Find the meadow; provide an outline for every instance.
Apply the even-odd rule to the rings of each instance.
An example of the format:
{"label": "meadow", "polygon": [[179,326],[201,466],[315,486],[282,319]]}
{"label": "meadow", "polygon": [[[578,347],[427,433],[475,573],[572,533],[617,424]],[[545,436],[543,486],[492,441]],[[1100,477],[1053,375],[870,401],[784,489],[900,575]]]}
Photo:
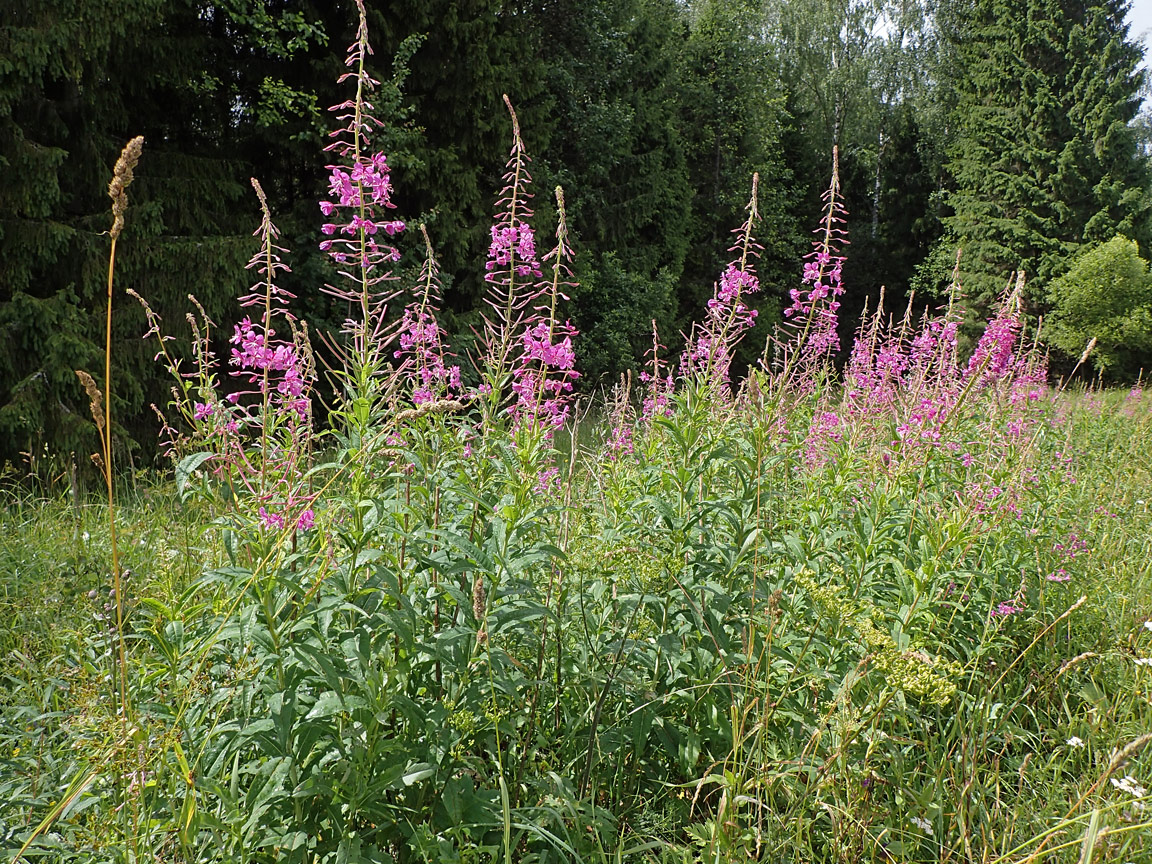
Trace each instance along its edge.
{"label": "meadow", "polygon": [[[561,189],[554,238],[533,231],[528,158],[510,105],[513,143],[488,253],[489,308],[471,365],[451,354],[436,320],[440,282],[431,237],[417,281],[392,279],[393,235],[415,229],[391,217],[388,159],[371,149],[367,30],[349,50],[349,101],[338,107],[321,238],[349,316],[341,333],[313,335],[275,279],[288,260],[262,192],[252,268],[258,279],[222,328],[194,311],[192,353],[182,358],[154,312],[149,335],[174,377],[164,436],[174,473],[130,478],[116,471],[108,386],[88,375],[107,500],[7,491],[0,519],[0,843],[7,861],[354,862],[1152,862],[1152,437],[1152,401],[1140,389],[1105,391],[1049,379],[1044,344],[1022,309],[1024,275],[1015,276],[970,350],[962,352],[963,287],[957,283],[936,305],[866,311],[842,370],[835,369],[844,243],[837,174],[783,319],[745,376],[732,373],[737,343],[755,338],[757,180],[728,265],[681,354],[670,356],[655,332],[648,367],[607,394],[579,396],[575,332],[563,315],[571,252]],[[110,305],[115,252],[140,141],[132,142],[114,171]],[[324,406],[314,385],[324,375],[337,395]]]}

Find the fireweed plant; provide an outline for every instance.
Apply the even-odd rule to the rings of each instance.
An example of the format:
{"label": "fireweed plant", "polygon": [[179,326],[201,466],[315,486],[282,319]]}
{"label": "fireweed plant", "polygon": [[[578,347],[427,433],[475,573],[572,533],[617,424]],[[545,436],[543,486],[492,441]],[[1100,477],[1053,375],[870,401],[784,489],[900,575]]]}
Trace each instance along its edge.
{"label": "fireweed plant", "polygon": [[1149,821],[1152,660],[1152,410],[1143,389],[1116,395],[1050,387],[1037,333],[1026,330],[1022,274],[1011,279],[970,359],[957,352],[964,291],[956,279],[943,306],[865,312],[842,374],[832,367],[846,240],[835,165],[815,243],[798,276],[787,325],[767,340],[763,362],[741,382],[731,376],[732,347],[755,333],[756,182],[728,264],[683,351],[670,361],[657,333],[635,388],[625,375],[599,423],[577,422],[575,332],[563,315],[572,252],[563,195],[558,189],[555,245],[540,255],[532,222],[528,152],[511,109],[512,149],[489,243],[487,308],[473,391],[466,388],[437,319],[440,283],[430,237],[413,284],[391,277],[402,222],[391,217],[392,177],[385,155],[371,151],[370,51],[363,7],[332,146],[320,233],[348,319],[319,349],[338,388],[325,432],[314,420],[317,364],[293,298],[276,285],[287,263],[263,192],[251,268],[258,277],[222,330],[195,307],[190,358],[182,358],[148,307],[149,332],[174,381],[165,434],[177,477],[118,510],[119,557],[131,580],[113,585],[101,512],[16,501],[0,515],[0,578],[17,626],[0,634],[5,661],[0,697],[0,845],[18,860],[234,862],[653,861],[984,862],[1144,860]]}
{"label": "fireweed plant", "polygon": [[758,175],[753,174],[751,198],[747,206],[748,217],[745,223],[734,231],[738,241],[728,250],[739,255],[727,267],[716,286],[713,297],[707,301],[707,312],[703,323],[697,326],[687,341],[688,345],[681,361],[681,374],[687,376],[697,375],[713,389],[715,397],[722,399],[731,393],[730,370],[733,348],[755,324],[758,311],[746,305],[745,296],[758,292],[760,286],[752,265],[761,248],[751,234],[758,216],[757,209]]}

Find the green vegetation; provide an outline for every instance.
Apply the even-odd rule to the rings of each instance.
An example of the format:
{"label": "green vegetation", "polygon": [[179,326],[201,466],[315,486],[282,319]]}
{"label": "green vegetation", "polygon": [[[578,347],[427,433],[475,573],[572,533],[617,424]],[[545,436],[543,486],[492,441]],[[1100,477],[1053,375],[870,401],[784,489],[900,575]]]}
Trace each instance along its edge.
{"label": "green vegetation", "polygon": [[[480,2],[468,17],[455,4],[395,4],[451,38],[421,56],[423,41],[360,1],[325,136],[318,236],[298,262],[277,208],[255,178],[256,226],[244,240],[211,234],[248,261],[236,299],[177,313],[124,283],[138,277],[133,216],[157,217],[149,141],[131,138],[105,186],[113,215],[76,217],[90,232],[112,225],[75,260],[85,290],[65,297],[74,326],[0,347],[23,371],[0,422],[63,417],[92,460],[107,495],[90,496],[52,428],[28,454],[33,472],[8,468],[0,488],[0,857],[13,863],[420,864],[420,862],[1147,862],[1152,848],[1152,406],[1139,381],[1130,391],[1094,389],[1051,375],[1029,298],[1041,295],[1019,270],[992,304],[981,287],[967,298],[962,258],[936,307],[870,297],[853,325],[840,324],[854,266],[868,267],[886,247],[908,264],[931,242],[932,229],[886,210],[930,197],[931,153],[914,144],[951,106],[917,116],[925,92],[899,56],[927,19],[904,5],[893,34],[874,28],[885,6],[799,2],[774,23],[793,36],[780,81],[802,82],[815,97],[806,114],[786,83],[778,103],[748,82],[770,68],[762,9],[744,3],[572,3],[568,17]],[[1107,370],[1131,369],[1148,323],[1148,271],[1137,242],[1073,243],[1087,248],[1049,283],[1051,344]],[[208,33],[284,64],[252,116],[271,123],[309,101],[288,73],[310,44],[324,41],[305,15],[237,1],[207,8],[173,4],[186,27],[174,34],[163,16],[139,20],[175,38]],[[511,52],[545,38],[565,60],[552,69],[526,59],[525,86],[539,86],[521,118],[504,95],[507,122],[470,115],[489,91],[479,80],[443,95],[455,113],[443,128],[386,125],[423,111],[435,92],[400,85],[487,55],[491,75],[523,71]],[[811,122],[802,135],[831,138],[831,175],[797,277],[784,158],[790,131],[778,110]],[[139,355],[155,350],[163,448],[174,470],[153,474],[128,462]],[[481,235],[469,211],[483,197],[454,156],[498,137],[511,144],[485,233],[488,254],[470,272],[462,238]],[[547,115],[547,94],[563,93],[567,168],[535,162],[520,120]],[[862,266],[849,257],[843,174],[870,169],[872,205]],[[400,220],[406,167],[447,182],[452,214],[424,206],[426,222]],[[2,264],[25,279],[0,316],[59,299],[47,257]],[[129,44],[129,31],[92,26],[92,56],[103,63]],[[380,25],[393,60],[393,78],[373,79],[370,26]],[[122,355],[115,335],[140,313],[146,342]],[[87,405],[46,401],[72,370]],[[672,349],[661,343],[689,300],[699,309]],[[610,392],[577,389],[592,374],[624,371]],[[903,93],[906,101],[865,111],[861,92]],[[80,319],[103,306],[104,350]],[[454,325],[470,325],[466,359],[451,354]],[[0,131],[32,128],[32,115],[0,114]],[[228,91],[227,115],[248,116],[241,89]],[[458,131],[455,148],[404,149]],[[50,20],[63,6],[21,11],[21,22]],[[711,190],[670,210],[678,189]],[[916,175],[906,188],[885,182],[895,169]],[[581,137],[584,121],[601,122],[600,137]]]}
{"label": "green vegetation", "polygon": [[171,485],[148,482],[120,510],[134,723],[126,730],[117,714],[116,670],[103,506],[62,501],[10,500],[0,533],[4,606],[0,838],[10,854],[49,816],[28,860],[111,861],[133,854],[182,861],[435,861],[504,859],[567,861],[625,860],[1016,861],[1076,861],[1092,836],[1098,861],[1144,861],[1152,826],[1131,790],[1152,780],[1148,751],[1116,756],[1152,725],[1152,571],[1152,424],[1147,397],[1055,394],[1045,399],[1025,437],[1007,446],[997,399],[973,404],[947,433],[964,447],[902,462],[857,428],[831,447],[824,468],[807,468],[804,435],[815,396],[781,419],[753,401],[718,412],[691,391],[635,442],[635,457],[611,459],[603,424],[582,435],[557,491],[535,495],[513,439],[485,437],[466,460],[458,426],[432,417],[408,426],[402,447],[335,478],[317,509],[318,530],[264,537],[228,505],[179,499]]}
{"label": "green vegetation", "polygon": [[[366,9],[374,37],[376,137],[398,175],[398,218],[428,224],[444,281],[444,328],[464,357],[482,318],[490,191],[498,186],[504,143],[501,96],[507,92],[520,113],[540,189],[566,188],[576,281],[569,315],[586,337],[577,345],[586,394],[642,368],[653,318],[673,350],[711,291],[752,172],[761,174],[761,326],[778,321],[837,146],[853,254],[845,266],[845,308],[851,316],[886,292],[889,307],[902,309],[914,284],[923,300],[947,287],[961,245],[961,282],[983,316],[1013,270],[1027,271],[1030,318],[1050,312],[1049,288],[1079,254],[1122,234],[1151,256],[1147,119],[1136,117],[1144,78],[1120,0],[1006,3],[999,0],[468,0],[376,0]],[[338,329],[346,310],[315,289],[329,278],[312,236],[325,177],[325,106],[338,102],[336,47],[352,38],[353,2],[19,0],[6,8],[0,36],[0,331],[0,460],[53,477],[77,465],[83,483],[95,444],[75,370],[96,365],[104,324],[90,311],[102,288],[104,171],[123,141],[140,134],[149,142],[119,258],[124,283],[144,295],[186,348],[193,336],[183,319],[190,293],[214,321],[227,317],[228,302],[246,283],[248,177],[261,179],[295,262],[282,281],[317,332]],[[116,393],[116,451],[151,467],[157,456],[154,403],[163,409],[169,386],[138,339],[144,319],[130,308],[113,325],[123,384]],[[397,239],[405,272],[414,279],[424,248],[414,233]],[[1119,378],[1150,364],[1144,351],[1109,370]],[[553,205],[542,195],[540,213],[549,222]],[[750,348],[738,358],[740,370],[756,359]]]}
{"label": "green vegetation", "polygon": [[1046,341],[1072,357],[1078,356],[1091,340],[1096,340],[1092,357],[1097,368],[1103,371],[1115,367],[1130,375],[1152,345],[1152,282],[1146,261],[1139,256],[1136,242],[1117,236],[1106,243],[1091,249],[1075,261],[1070,270],[1051,284],[1050,294],[1053,310],[1047,324]]}
{"label": "green vegetation", "polygon": [[1147,245],[1152,214],[1152,186],[1147,159],[1139,157],[1139,136],[1132,122],[1140,108],[1141,49],[1127,38],[1126,3],[1115,0],[1092,0],[1075,4],[1034,1],[979,0],[944,4],[940,20],[948,35],[947,91],[955,106],[949,117],[957,130],[949,146],[947,170],[955,181],[948,197],[944,253],[950,259],[958,245],[965,248],[962,270],[969,293],[986,305],[999,295],[1007,272],[1024,269],[1032,280],[1031,300],[1042,310],[1045,286],[1067,268],[1069,259],[1081,249],[1107,241],[1118,233]]}

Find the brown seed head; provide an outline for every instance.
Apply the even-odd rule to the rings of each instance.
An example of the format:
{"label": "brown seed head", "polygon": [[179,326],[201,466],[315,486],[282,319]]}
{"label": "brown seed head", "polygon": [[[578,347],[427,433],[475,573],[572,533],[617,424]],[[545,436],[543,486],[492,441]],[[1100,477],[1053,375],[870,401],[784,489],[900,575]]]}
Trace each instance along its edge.
{"label": "brown seed head", "polygon": [[486,613],[486,592],[482,576],[477,576],[474,581],[473,588],[473,610],[475,619],[480,623],[484,620]]}
{"label": "brown seed head", "polygon": [[1091,338],[1081,356],[1078,365],[1085,362],[1097,344],[1097,339],[1095,336]]}
{"label": "brown seed head", "polygon": [[110,233],[114,240],[121,234],[124,223],[124,214],[127,208],[127,197],[126,190],[134,178],[134,170],[140,157],[143,143],[143,136],[137,136],[128,142],[116,163],[112,179],[108,188],[108,193],[112,200],[113,223]]}
{"label": "brown seed head", "polygon": [[92,376],[84,370],[76,370],[76,374],[90,399],[90,410],[99,432],[102,436],[104,432],[104,419],[102,405],[102,395]]}

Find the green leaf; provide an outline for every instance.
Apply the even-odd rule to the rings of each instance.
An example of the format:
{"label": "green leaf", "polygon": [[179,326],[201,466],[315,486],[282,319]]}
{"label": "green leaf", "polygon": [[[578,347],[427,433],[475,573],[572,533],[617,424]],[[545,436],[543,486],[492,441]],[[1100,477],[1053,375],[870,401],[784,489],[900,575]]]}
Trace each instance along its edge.
{"label": "green leaf", "polygon": [[205,451],[192,454],[180,460],[175,469],[175,479],[178,494],[183,502],[187,497],[187,486],[191,477],[203,464],[217,454]]}

